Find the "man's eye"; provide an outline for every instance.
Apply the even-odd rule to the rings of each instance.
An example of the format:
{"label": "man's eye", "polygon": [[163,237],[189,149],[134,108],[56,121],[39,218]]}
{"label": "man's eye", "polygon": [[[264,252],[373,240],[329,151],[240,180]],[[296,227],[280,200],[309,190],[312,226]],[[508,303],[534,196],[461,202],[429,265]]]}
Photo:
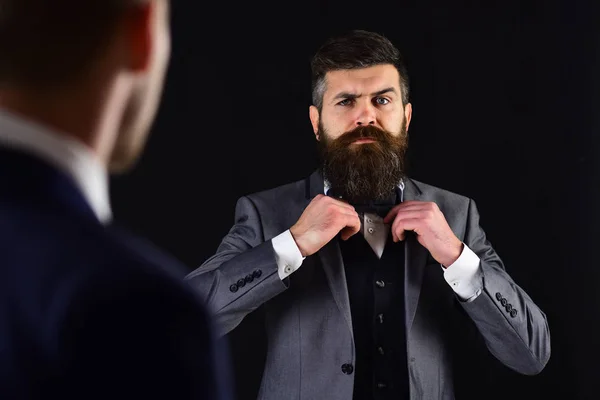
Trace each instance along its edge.
{"label": "man's eye", "polygon": [[387,98],[381,97],[377,97],[375,100],[375,102],[379,105],[385,105],[389,103],[389,100]]}
{"label": "man's eye", "polygon": [[349,105],[351,104],[351,100],[349,99],[345,99],[341,101],[337,104],[343,106]]}

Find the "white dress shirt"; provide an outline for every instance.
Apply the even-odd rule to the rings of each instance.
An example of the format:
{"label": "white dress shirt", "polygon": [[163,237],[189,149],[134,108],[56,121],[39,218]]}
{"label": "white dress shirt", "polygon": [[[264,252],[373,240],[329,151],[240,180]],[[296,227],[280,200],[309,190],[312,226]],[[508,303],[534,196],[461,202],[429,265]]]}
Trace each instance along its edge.
{"label": "white dress shirt", "polygon": [[[462,253],[455,262],[446,268],[441,266],[445,280],[459,297],[465,301],[472,301],[481,293],[482,285],[480,259],[465,243]],[[271,240],[275,253],[279,276],[282,280],[289,276],[300,267],[304,259],[289,230],[287,230]],[[361,232],[377,256],[381,258],[390,230],[390,224],[383,224],[383,218],[373,213],[365,213],[362,223]],[[402,181],[399,186],[400,190],[403,196],[404,185]],[[324,193],[329,189],[325,182]]]}
{"label": "white dress shirt", "polygon": [[25,151],[45,161],[70,176],[74,184],[80,191],[101,222],[108,223],[113,218],[109,200],[108,175],[106,168],[94,153],[82,143],[66,135],[57,133],[46,127],[6,111],[0,109],[0,146]]}

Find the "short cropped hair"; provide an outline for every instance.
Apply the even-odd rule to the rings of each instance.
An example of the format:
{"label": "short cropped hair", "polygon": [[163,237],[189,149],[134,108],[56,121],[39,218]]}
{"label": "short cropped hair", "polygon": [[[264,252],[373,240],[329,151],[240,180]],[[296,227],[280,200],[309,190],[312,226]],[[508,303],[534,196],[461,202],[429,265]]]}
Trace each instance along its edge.
{"label": "short cropped hair", "polygon": [[85,73],[97,57],[105,48],[123,12],[129,7],[145,3],[151,0],[0,0],[0,86],[17,84],[38,85],[57,85]]}
{"label": "short cropped hair", "polygon": [[409,81],[407,69],[402,55],[389,39],[380,34],[361,30],[354,30],[345,34],[332,37],[325,42],[318,50],[311,61],[312,81],[312,103],[321,111],[323,103],[323,97],[326,87],[325,75],[330,71],[365,68],[385,64],[391,64],[398,70],[400,77],[400,85],[402,93],[402,101],[405,106],[409,101]]}

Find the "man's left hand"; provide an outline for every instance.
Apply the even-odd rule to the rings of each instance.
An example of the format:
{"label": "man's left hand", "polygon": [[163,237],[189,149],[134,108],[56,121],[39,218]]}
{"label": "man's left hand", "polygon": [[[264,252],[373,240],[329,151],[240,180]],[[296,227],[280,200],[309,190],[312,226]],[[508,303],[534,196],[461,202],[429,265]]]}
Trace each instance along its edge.
{"label": "man's left hand", "polygon": [[445,267],[452,265],[459,257],[463,249],[463,244],[455,235],[448,224],[443,214],[436,203],[431,202],[413,201],[406,201],[396,206],[388,213],[384,219],[384,223],[389,223],[393,221],[391,228],[392,235],[394,242],[403,241],[405,238],[405,231],[414,231],[420,244],[426,248],[431,254],[433,258]]}

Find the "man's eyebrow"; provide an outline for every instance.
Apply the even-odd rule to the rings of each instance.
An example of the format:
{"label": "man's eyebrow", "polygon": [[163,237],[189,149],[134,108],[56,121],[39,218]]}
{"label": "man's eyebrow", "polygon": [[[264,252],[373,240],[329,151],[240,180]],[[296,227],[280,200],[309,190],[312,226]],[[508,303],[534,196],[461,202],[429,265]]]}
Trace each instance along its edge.
{"label": "man's eyebrow", "polygon": [[373,96],[378,96],[383,94],[390,93],[390,92],[396,94],[396,91],[394,87],[389,87],[387,88],[386,88],[371,94]]}
{"label": "man's eyebrow", "polygon": [[345,99],[354,99],[362,96],[361,94],[357,94],[348,92],[341,92],[337,94],[332,100]]}
{"label": "man's eyebrow", "polygon": [[[358,98],[362,96],[362,94],[351,93],[349,92],[344,91],[337,94],[332,100],[344,99],[348,99],[350,100]],[[396,93],[396,92],[395,88],[391,87],[386,88],[373,93],[371,93],[371,96],[378,96],[383,94],[393,92],[391,93]]]}

